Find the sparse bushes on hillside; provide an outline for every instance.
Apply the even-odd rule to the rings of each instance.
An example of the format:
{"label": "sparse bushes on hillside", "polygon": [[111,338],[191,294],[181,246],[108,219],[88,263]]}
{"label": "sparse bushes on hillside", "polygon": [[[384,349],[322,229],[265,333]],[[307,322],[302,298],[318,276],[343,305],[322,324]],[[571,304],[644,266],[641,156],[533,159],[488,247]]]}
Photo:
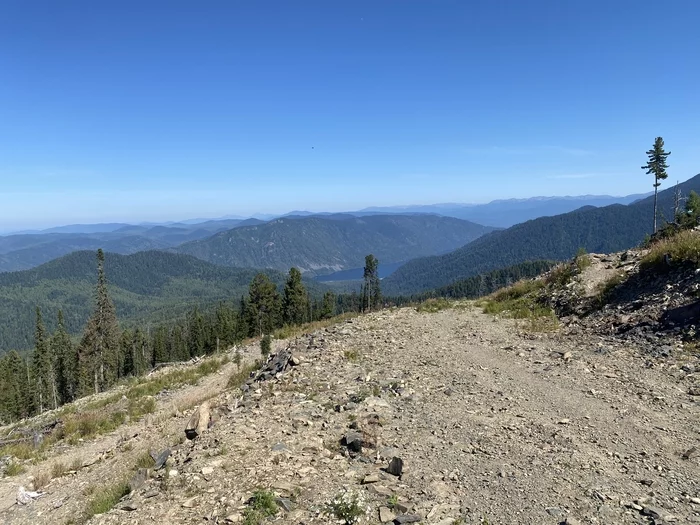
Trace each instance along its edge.
{"label": "sparse bushes on hillside", "polygon": [[650,252],[642,259],[641,264],[642,268],[660,270],[667,269],[671,266],[689,264],[700,265],[700,233],[692,230],[685,230],[679,232],[671,237],[659,240],[651,246]]}

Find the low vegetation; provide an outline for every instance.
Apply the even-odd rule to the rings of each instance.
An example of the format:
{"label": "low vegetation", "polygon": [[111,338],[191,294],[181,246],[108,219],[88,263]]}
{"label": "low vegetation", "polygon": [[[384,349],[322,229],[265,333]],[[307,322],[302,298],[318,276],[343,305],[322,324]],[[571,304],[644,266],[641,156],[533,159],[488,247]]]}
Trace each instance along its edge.
{"label": "low vegetation", "polygon": [[425,301],[418,305],[416,309],[417,312],[426,313],[436,313],[443,310],[448,309],[452,307],[452,303],[444,298],[432,298]]}
{"label": "low vegetation", "polygon": [[700,233],[692,230],[683,230],[670,237],[662,239],[652,244],[649,253],[641,260],[641,266],[643,269],[666,270],[678,265],[700,265]]}
{"label": "low vegetation", "polygon": [[620,271],[605,281],[598,283],[596,289],[595,302],[597,306],[601,307],[608,304],[615,289],[626,280],[626,275],[624,272]]}
{"label": "low vegetation", "polygon": [[346,492],[336,496],[328,505],[328,513],[335,518],[346,525],[352,525],[359,522],[362,517],[366,514],[366,509],[361,499],[360,495],[354,492]]}
{"label": "low vegetation", "polygon": [[91,497],[88,502],[83,520],[84,523],[96,515],[105,513],[115,506],[120,500],[130,492],[129,483],[122,481],[110,485],[106,485],[98,488],[93,492]]}
{"label": "low vegetation", "polygon": [[266,519],[277,514],[278,510],[274,494],[267,490],[257,490],[250,499],[244,513],[243,525],[259,525]]}

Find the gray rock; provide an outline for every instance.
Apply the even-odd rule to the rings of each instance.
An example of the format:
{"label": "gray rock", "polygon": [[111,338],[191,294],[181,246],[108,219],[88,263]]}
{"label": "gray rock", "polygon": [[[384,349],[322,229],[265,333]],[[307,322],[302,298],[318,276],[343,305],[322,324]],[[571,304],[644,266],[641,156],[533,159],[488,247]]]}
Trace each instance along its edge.
{"label": "gray rock", "polygon": [[157,455],[152,452],[151,455],[155,462],[154,466],[154,470],[158,470],[162,468],[165,464],[171,453],[171,451],[168,447],[161,452]]}
{"label": "gray rock", "polygon": [[403,471],[403,460],[398,457],[393,457],[388,466],[386,472],[395,476],[400,477]]}
{"label": "gray rock", "polygon": [[358,453],[362,451],[363,438],[362,434],[356,431],[348,431],[342,440],[342,444],[347,447],[350,451]]}
{"label": "gray rock", "polygon": [[393,522],[396,516],[388,507],[382,506],[379,509],[379,522],[383,523]]}
{"label": "gray rock", "polygon": [[407,523],[416,523],[421,521],[421,517],[415,514],[403,514],[398,516],[394,520],[394,524],[401,525]]}
{"label": "gray rock", "polygon": [[293,505],[290,499],[279,497],[275,500],[277,504],[280,508],[282,508],[286,513],[291,512]]}
{"label": "gray rock", "polygon": [[645,515],[649,516],[655,519],[661,519],[663,516],[663,511],[660,509],[656,507],[644,506],[641,512]]}

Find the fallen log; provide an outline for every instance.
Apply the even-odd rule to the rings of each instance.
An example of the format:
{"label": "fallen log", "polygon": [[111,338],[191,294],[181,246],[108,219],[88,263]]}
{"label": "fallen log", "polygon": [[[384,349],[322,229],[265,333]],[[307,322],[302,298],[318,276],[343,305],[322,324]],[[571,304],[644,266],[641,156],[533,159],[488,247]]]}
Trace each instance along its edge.
{"label": "fallen log", "polygon": [[186,438],[192,440],[199,436],[205,432],[209,425],[210,415],[210,407],[208,402],[203,402],[191,416],[185,429]]}

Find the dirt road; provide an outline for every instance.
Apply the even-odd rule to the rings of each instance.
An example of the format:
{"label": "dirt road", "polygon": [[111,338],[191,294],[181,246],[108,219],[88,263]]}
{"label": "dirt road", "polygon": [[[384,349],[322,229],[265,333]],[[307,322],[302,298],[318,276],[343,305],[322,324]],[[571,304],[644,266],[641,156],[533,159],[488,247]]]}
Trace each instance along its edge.
{"label": "dirt road", "polygon": [[[696,361],[652,360],[639,350],[589,336],[538,335],[520,331],[512,321],[488,317],[469,304],[430,314],[404,309],[367,315],[291,343],[301,363],[276,380],[265,382],[243,399],[226,391],[215,400],[223,416],[198,442],[178,444],[169,432],[184,428],[188,413],[170,417],[158,431],[174,447],[169,465],[108,513],[92,518],[94,524],[177,523],[234,523],[243,519],[247,500],[256,488],[272,489],[289,508],[276,517],[278,523],[330,523],[328,503],[347,490],[359,494],[367,512],[363,523],[379,523],[379,507],[387,507],[381,517],[416,515],[428,524],[479,523],[499,524],[616,523],[700,523],[700,457],[688,451],[700,446],[700,398],[689,394],[700,369]],[[0,523],[66,523],[65,506],[85,503],[84,486],[106,476],[111,466],[133,462],[117,452],[110,458],[48,485],[47,494],[29,506],[14,505],[0,512]],[[351,455],[339,442],[354,426],[363,436],[362,452]],[[0,484],[3,506],[21,480],[11,477]],[[403,459],[404,469],[400,478],[383,471],[393,456]]]}

